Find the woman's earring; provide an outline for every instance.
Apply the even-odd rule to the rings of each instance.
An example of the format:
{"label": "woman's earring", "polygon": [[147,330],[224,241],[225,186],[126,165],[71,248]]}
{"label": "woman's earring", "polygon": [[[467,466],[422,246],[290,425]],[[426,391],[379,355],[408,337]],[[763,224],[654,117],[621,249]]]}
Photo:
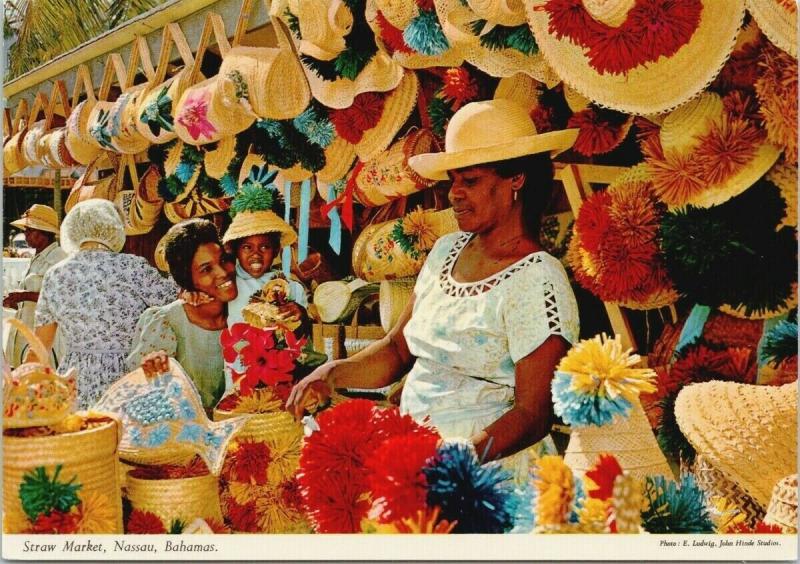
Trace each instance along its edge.
{"label": "woman's earring", "polygon": [[516,189],[513,193],[513,200],[516,202],[518,198],[518,192]]}

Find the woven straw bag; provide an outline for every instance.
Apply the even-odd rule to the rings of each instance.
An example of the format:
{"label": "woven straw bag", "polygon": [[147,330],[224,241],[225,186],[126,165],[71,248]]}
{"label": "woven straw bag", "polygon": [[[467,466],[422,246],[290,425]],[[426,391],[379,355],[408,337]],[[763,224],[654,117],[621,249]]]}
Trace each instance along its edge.
{"label": "woven straw bag", "polygon": [[798,475],[794,474],[784,478],[778,482],[773,490],[772,496],[764,520],[765,524],[772,524],[780,526],[785,534],[797,534],[798,508]]}
{"label": "woven straw bag", "polygon": [[660,475],[673,480],[673,474],[653,434],[641,404],[637,401],[632,407],[629,417],[621,420],[617,417],[612,423],[601,426],[575,427],[571,429],[570,438],[563,460],[577,476],[581,477],[596,464],[599,454],[606,453],[614,455],[624,471],[642,480],[647,476]]}
{"label": "woven straw bag", "polygon": [[10,175],[20,171],[27,166],[22,150],[22,142],[27,131],[27,123],[28,105],[27,100],[23,99],[19,104],[15,112],[11,125],[8,139],[4,141],[3,152],[3,166],[5,175]]}
{"label": "woven straw bag", "polygon": [[722,472],[711,465],[703,455],[698,454],[693,465],[690,470],[695,476],[697,485],[705,492],[707,500],[713,497],[724,497],[738,508],[745,517],[748,526],[754,526],[757,521],[763,518],[765,513],[764,508],[760,505]]}
{"label": "woven straw bag", "polygon": [[[249,439],[267,442],[276,436],[293,437],[302,437],[303,431],[302,424],[295,421],[290,413],[283,411],[270,413],[253,414],[244,427],[237,432],[234,438],[239,439]],[[213,415],[213,421],[221,421],[241,414],[223,410],[215,409]]]}
{"label": "woven straw bag", "polygon": [[[119,434],[118,423],[112,420],[98,426],[80,432],[38,437],[3,437],[3,494],[4,512],[9,515],[24,516],[18,492],[24,474],[40,466],[44,466],[49,475],[53,474],[57,465],[62,465],[60,476],[68,480],[75,476],[75,481],[81,485],[78,495],[82,500],[89,494],[98,494],[104,496],[115,515],[116,521],[115,533],[122,533],[122,508],[118,467],[117,442]],[[6,522],[21,522],[16,518],[9,518]]]}
{"label": "woven straw bag", "polygon": [[217,477],[211,474],[189,478],[175,479],[161,479],[151,480],[134,477],[129,472],[126,482],[127,497],[134,509],[153,513],[161,519],[168,530],[174,519],[189,523],[197,517],[222,522],[222,516],[219,498]]}
{"label": "woven straw bag", "polygon": [[76,181],[64,205],[64,209],[67,213],[79,202],[94,198],[99,198],[108,200],[113,202],[116,197],[119,185],[116,173],[100,179],[91,179],[100,158],[103,157],[99,157],[87,166],[83,174]]}
{"label": "woven straw bag", "polygon": [[[74,160],[83,165],[88,165],[101,154],[101,149],[93,141],[88,129],[90,115],[97,101],[95,95],[90,71],[88,66],[81,64],[76,71],[76,80],[72,97],[72,110],[68,117],[66,125],[67,134],[65,142],[70,154]],[[79,101],[81,93],[81,87],[86,94],[86,100]]]}
{"label": "woven straw bag", "polygon": [[380,283],[380,299],[379,306],[381,325],[384,331],[388,333],[394,326],[410,301],[413,294],[416,281],[416,277],[409,277],[392,280],[385,280]]}

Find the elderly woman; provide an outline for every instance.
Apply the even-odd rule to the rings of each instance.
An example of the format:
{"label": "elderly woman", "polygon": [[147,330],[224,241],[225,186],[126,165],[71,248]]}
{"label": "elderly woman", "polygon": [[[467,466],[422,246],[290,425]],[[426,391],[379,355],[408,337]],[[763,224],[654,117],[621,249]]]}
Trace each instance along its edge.
{"label": "elderly woman", "polygon": [[235,280],[235,259],[224,251],[215,225],[208,220],[194,219],[174,225],[165,236],[164,253],[172,277],[186,292],[203,292],[206,298],[195,305],[178,299],[162,307],[150,308],[143,313],[137,326],[135,341],[126,362],[131,370],[141,365],[147,376],[152,377],[168,369],[168,357],[174,357],[194,381],[206,410],[210,411],[221,398],[226,388],[220,335],[227,325],[228,304],[238,296]]}
{"label": "elderly woman", "polygon": [[[26,243],[36,251],[29,264],[20,289],[10,291],[3,301],[3,306],[18,310],[15,317],[30,327],[33,327],[36,306],[44,275],[52,266],[64,259],[66,255],[56,240],[59,229],[58,218],[55,210],[50,206],[35,204],[19,219],[11,222],[11,225],[24,230]],[[28,345],[16,328],[11,327],[8,334],[6,349],[6,360],[12,369],[20,364],[26,353]],[[56,333],[51,361],[54,367],[63,356],[60,334]]]}
{"label": "elderly woman", "polygon": [[559,261],[542,250],[539,240],[540,218],[551,196],[553,169],[549,154],[566,150],[575,142],[576,130],[538,134],[525,109],[505,99],[467,104],[453,116],[446,133],[445,152],[414,156],[408,164],[425,177],[452,182],[449,195],[461,231],[441,237],[431,251],[417,279],[411,302],[389,335],[351,358],[324,364],[294,387],[288,403],[298,417],[309,395],[326,397],[334,387],[380,388],[408,374],[402,391],[400,409],[420,421],[428,420],[446,438],[467,438],[486,459],[503,458],[519,479],[525,479],[529,464],[528,447],[538,444],[535,455],[553,450],[549,434],[553,413],[550,389],[555,367],[579,334],[578,309],[565,272]]}
{"label": "elderly woman", "polygon": [[118,211],[109,200],[91,199],[74,206],[64,219],[61,228],[61,245],[70,256],[53,267],[45,274],[35,313],[36,333],[47,347],[51,347],[58,328],[65,341],[66,354],[59,364],[60,373],[74,367],[78,372],[78,399],[80,408],[90,407],[113,382],[125,373],[125,358],[130,348],[137,320],[146,307],[164,304],[175,298],[178,288],[169,280],[163,277],[141,257],[120,253],[125,241],[124,225]]}

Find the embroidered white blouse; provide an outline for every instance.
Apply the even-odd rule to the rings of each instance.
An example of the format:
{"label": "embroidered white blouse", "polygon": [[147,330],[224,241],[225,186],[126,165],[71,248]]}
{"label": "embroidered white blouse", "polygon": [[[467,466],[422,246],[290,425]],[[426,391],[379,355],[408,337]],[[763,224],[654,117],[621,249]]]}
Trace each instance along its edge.
{"label": "embroidered white blouse", "polygon": [[[453,280],[452,269],[462,249],[472,237],[472,233],[456,232],[440,238],[431,251],[416,281],[413,313],[403,332],[410,351],[417,359],[406,380],[401,397],[401,411],[421,421],[427,417],[445,438],[467,438],[484,429],[514,405],[515,364],[537,348],[551,335],[560,335],[570,343],[576,342],[580,333],[577,305],[564,268],[558,260],[545,252],[532,253],[490,277],[477,282],[461,283]],[[514,457],[510,462],[520,473],[527,471],[527,458]],[[550,436],[537,445],[538,453],[553,452]]]}

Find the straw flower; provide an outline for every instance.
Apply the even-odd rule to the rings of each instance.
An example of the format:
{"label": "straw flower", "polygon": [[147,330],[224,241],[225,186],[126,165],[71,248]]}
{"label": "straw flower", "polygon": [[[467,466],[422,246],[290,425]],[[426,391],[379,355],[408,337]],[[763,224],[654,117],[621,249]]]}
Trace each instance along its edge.
{"label": "straw flower", "polygon": [[797,104],[798,90],[797,61],[786,53],[768,43],[763,50],[759,64],[761,74],[755,83],[755,88],[760,104],[760,108],[769,141],[785,148],[786,157],[790,164],[797,164]]}
{"label": "straw flower", "polygon": [[390,523],[384,524],[377,523],[370,521],[362,524],[362,529],[366,532],[372,532],[382,534],[450,534],[457,523],[439,519],[440,511],[439,507],[432,508],[427,508],[419,510],[412,516],[396,520]]}
{"label": "straw flower", "polygon": [[288,479],[292,478],[297,472],[302,448],[302,434],[293,430],[288,432],[275,433],[271,434],[267,442],[272,455],[272,459],[267,470],[269,482],[273,484],[281,483]]}
{"label": "straw flower", "polygon": [[586,527],[592,526],[604,529],[611,501],[592,498],[585,500],[583,507],[578,510],[579,523],[583,526]]}
{"label": "straw flower", "polygon": [[449,102],[451,102],[452,108],[455,112],[464,103],[474,99],[478,96],[478,85],[465,67],[455,67],[449,68],[444,72],[444,81],[441,92],[444,98]]}
{"label": "straw flower", "polygon": [[255,388],[250,395],[240,395],[235,408],[231,410],[235,413],[272,413],[280,410],[282,406],[282,401],[275,394],[271,388]]}
{"label": "straw flower", "polygon": [[535,472],[534,485],[537,491],[536,502],[536,525],[557,525],[565,523],[573,497],[574,482],[572,472],[560,456],[547,455],[538,460]]}
{"label": "straw flower", "polygon": [[420,250],[425,251],[432,248],[437,239],[437,235],[428,221],[427,222],[426,214],[420,206],[408,214],[403,220],[403,233],[416,241],[416,247]]}
{"label": "straw flower", "polygon": [[213,124],[208,121],[207,116],[210,95],[207,90],[203,90],[192,97],[187,98],[186,102],[180,115],[177,121],[186,128],[193,139],[197,141],[200,137],[205,136],[210,139],[217,131]]}
{"label": "straw flower", "polygon": [[709,499],[710,513],[715,524],[717,533],[722,534],[728,534],[736,532],[735,529],[741,524],[745,524],[746,516],[735,504],[723,496],[716,496]]}
{"label": "straw flower", "polygon": [[77,532],[80,534],[91,534],[116,533],[116,519],[112,504],[106,495],[95,491],[89,491],[83,497],[79,510],[80,519],[78,523]]}

